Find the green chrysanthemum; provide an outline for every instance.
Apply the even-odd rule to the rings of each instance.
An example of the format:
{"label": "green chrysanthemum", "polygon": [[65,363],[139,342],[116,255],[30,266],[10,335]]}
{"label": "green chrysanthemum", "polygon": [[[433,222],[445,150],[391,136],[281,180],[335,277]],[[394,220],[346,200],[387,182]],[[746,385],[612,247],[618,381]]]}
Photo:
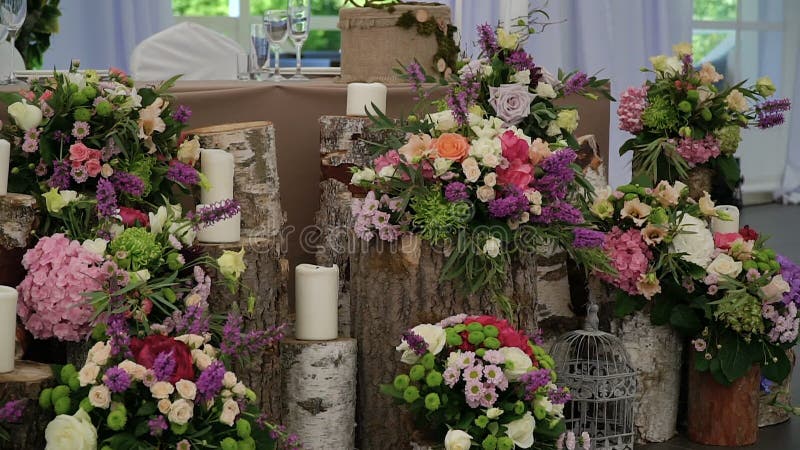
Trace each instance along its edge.
{"label": "green chrysanthemum", "polygon": [[150,192],[152,187],[151,184],[151,179],[152,169],[156,162],[155,158],[147,157],[130,165],[129,172],[138,177],[144,182],[144,189],[142,197],[146,197]]}
{"label": "green chrysanthemum", "polygon": [[448,241],[464,228],[471,217],[471,206],[465,202],[448,202],[439,189],[432,189],[423,194],[416,196],[412,199],[411,206],[415,213],[412,223],[414,227],[418,228],[421,237],[433,243],[442,243]]}
{"label": "green chrysanthemum", "polygon": [[720,141],[720,150],[725,154],[734,154],[739,146],[739,142],[742,140],[741,135],[741,127],[734,125],[729,125],[715,131],[715,134]]}
{"label": "green chrysanthemum", "polygon": [[161,256],[163,250],[159,244],[155,241],[155,235],[140,227],[132,227],[124,230],[121,234],[111,241],[109,247],[112,255],[116,255],[122,252],[121,257],[118,256],[118,260],[124,260],[129,262],[129,264],[121,264],[129,270],[136,271],[147,268],[151,264],[157,261]]}
{"label": "green chrysanthemum", "polygon": [[658,130],[669,130],[677,128],[678,124],[678,116],[676,108],[670,103],[668,99],[661,97],[656,97],[651,100],[649,105],[642,114],[642,121],[646,127]]}

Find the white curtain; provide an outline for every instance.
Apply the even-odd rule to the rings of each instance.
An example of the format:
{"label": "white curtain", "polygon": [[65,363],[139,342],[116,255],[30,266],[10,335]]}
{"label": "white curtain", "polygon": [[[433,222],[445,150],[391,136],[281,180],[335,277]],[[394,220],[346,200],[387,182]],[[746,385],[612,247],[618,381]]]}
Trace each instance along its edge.
{"label": "white curtain", "polygon": [[127,71],[130,54],[137,44],[149,36],[170,26],[173,22],[171,0],[61,0],[60,7],[62,14],[59,20],[61,30],[51,37],[51,46],[45,54],[43,60],[43,69],[68,69],[71,59],[80,59],[82,68],[106,69],[110,67],[117,67]]}
{"label": "white curtain", "polygon": [[[601,70],[599,77],[613,79],[612,93],[616,98],[627,87],[641,84],[647,76],[638,69],[647,65],[649,56],[670,52],[673,44],[684,41],[691,41],[692,0],[552,0],[548,2],[541,0],[530,0],[529,8],[543,8],[549,13],[551,22],[562,22],[548,26],[543,33],[532,36],[526,45],[535,62],[554,73],[560,67],[567,71],[580,69],[591,75]],[[448,0],[451,7],[463,4],[462,23],[462,44],[469,46],[475,42],[474,26],[487,22],[494,25],[502,15],[501,9],[502,1],[469,0]],[[616,104],[611,104],[609,176],[611,184],[615,186],[630,181],[630,158],[619,158],[617,150],[629,136],[616,128]]]}
{"label": "white curtain", "polygon": [[[783,177],[781,187],[775,196],[782,199],[783,203],[800,204],[800,114],[795,111],[789,115],[789,130],[788,149]],[[800,62],[800,45],[797,51],[795,75],[796,79],[791,97],[794,109],[798,108],[798,99],[800,99]]]}

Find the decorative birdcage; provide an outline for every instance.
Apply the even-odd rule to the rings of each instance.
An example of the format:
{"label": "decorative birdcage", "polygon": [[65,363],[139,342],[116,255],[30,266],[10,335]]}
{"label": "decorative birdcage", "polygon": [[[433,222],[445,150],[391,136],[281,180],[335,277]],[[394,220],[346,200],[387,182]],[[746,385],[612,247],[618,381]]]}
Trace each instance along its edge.
{"label": "decorative birdcage", "polygon": [[568,387],[573,399],[564,408],[566,428],[577,434],[587,432],[591,435],[592,449],[627,450],[634,448],[634,405],[636,393],[636,374],[627,352],[618,338],[611,334],[599,331],[598,306],[592,302],[588,308],[587,320],[584,329],[565,333],[552,345],[551,354],[555,361],[558,383]]}

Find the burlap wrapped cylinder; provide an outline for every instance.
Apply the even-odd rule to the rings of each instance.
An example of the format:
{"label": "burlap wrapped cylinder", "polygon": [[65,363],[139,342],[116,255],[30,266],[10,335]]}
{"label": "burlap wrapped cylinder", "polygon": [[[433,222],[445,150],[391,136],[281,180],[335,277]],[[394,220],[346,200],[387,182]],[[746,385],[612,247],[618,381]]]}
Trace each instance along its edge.
{"label": "burlap wrapped cylinder", "polygon": [[419,34],[414,27],[407,29],[397,26],[398,19],[406,12],[411,12],[419,17],[432,17],[443,25],[450,25],[450,7],[442,5],[399,5],[389,8],[340,8],[338,27],[341,31],[341,76],[343,82],[356,82],[361,81],[391,83],[403,82],[392,70],[416,60],[430,73],[436,73],[434,57],[438,48],[437,37],[433,34],[424,36]]}

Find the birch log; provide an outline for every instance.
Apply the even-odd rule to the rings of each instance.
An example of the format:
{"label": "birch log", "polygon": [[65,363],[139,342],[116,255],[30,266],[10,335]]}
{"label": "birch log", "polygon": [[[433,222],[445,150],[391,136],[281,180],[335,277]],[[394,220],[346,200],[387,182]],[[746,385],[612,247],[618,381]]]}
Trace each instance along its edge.
{"label": "birch log", "polygon": [[281,369],[283,373],[282,391],[284,395],[283,411],[284,423],[289,431],[297,434],[301,442],[310,449],[319,450],[331,450],[354,449],[355,439],[356,373],[356,340],[351,338],[341,338],[331,341],[305,341],[294,339],[286,339],[281,342]]}
{"label": "birch log", "polygon": [[[217,314],[227,314],[235,305],[245,316],[245,330],[264,330],[272,326],[288,321],[289,317],[287,294],[289,263],[284,257],[281,236],[269,238],[246,238],[242,243],[228,244],[199,244],[200,249],[213,258],[217,258],[226,250],[238,251],[243,247],[245,251],[244,261],[247,267],[240,280],[248,289],[241,288],[235,293],[231,293],[217,273],[212,274],[212,289],[209,299],[211,312]],[[265,349],[260,353],[253,354],[249,364],[243,364],[237,367],[237,374],[241,380],[257,394],[260,408],[274,420],[280,421],[281,395],[280,383],[281,377],[278,349]],[[248,314],[248,298],[251,291],[255,296],[253,310]]]}
{"label": "birch log", "polygon": [[21,423],[17,424],[4,424],[11,437],[10,441],[2,445],[2,449],[17,450],[44,449],[44,430],[50,418],[47,412],[39,407],[38,402],[39,395],[42,390],[54,384],[54,377],[49,365],[34,362],[17,360],[15,366],[15,370],[11,372],[0,374],[0,406],[11,400],[25,400],[25,411]]}
{"label": "birch log", "polygon": [[625,348],[628,352],[637,375],[636,409],[634,415],[634,426],[638,441],[642,443],[666,441],[675,435],[681,382],[681,372],[683,345],[678,333],[669,326],[655,326],[651,324],[648,310],[637,312],[623,319],[616,321],[614,331],[620,338]]}
{"label": "birch log", "polygon": [[0,285],[16,286],[24,277],[25,272],[21,264],[21,260],[29,243],[31,232],[35,229],[39,213],[36,201],[34,197],[27,195],[11,193],[0,197]]}
{"label": "birch log", "polygon": [[198,136],[201,147],[225,150],[233,154],[235,163],[234,174],[234,197],[241,205],[241,237],[270,237],[279,235],[285,220],[285,215],[281,207],[275,141],[275,133],[273,124],[269,122],[247,122],[214,126],[195,129],[186,134]]}
{"label": "birch log", "polygon": [[793,370],[781,383],[771,386],[770,393],[759,391],[758,426],[763,427],[769,426],[785,422],[790,419],[790,414],[783,409],[772,405],[774,401],[778,402],[785,405],[791,405],[792,390],[791,383],[796,364],[796,356],[792,348],[786,351]]}

